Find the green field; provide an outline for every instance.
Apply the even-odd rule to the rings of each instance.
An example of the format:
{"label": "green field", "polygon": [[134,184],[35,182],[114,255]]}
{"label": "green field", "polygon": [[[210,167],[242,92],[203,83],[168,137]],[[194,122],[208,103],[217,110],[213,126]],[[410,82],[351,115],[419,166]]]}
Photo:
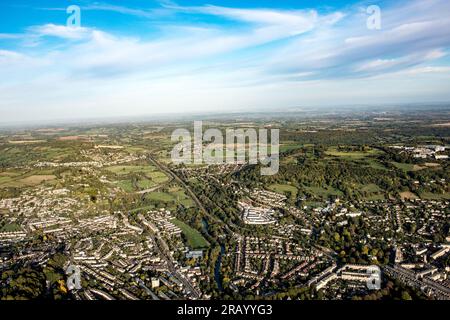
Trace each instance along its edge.
{"label": "green field", "polygon": [[367,185],[361,185],[360,188],[361,191],[369,193],[375,193],[383,191],[375,184],[369,184]]}
{"label": "green field", "polygon": [[366,151],[339,151],[337,147],[330,147],[325,153],[326,155],[343,158],[345,159],[354,160],[363,159],[370,156],[379,155],[383,152],[377,149],[370,149]]}
{"label": "green field", "polygon": [[382,189],[375,184],[370,184],[366,185],[360,185],[356,187],[359,191],[367,193],[364,199],[368,201],[373,201],[384,200],[385,196]]}
{"label": "green field", "polygon": [[46,159],[52,161],[62,159],[69,156],[73,155],[74,151],[70,149],[72,148],[64,148],[45,146],[38,146],[40,147],[36,147],[32,150],[38,154],[43,155],[44,155]]}
{"label": "green field", "polygon": [[14,180],[10,177],[6,176],[0,176],[0,184],[1,184],[13,181]]}
{"label": "green field", "polygon": [[152,180],[155,184],[159,184],[167,182],[169,179],[163,172],[157,171],[152,172],[146,173],[146,176]]}
{"label": "green field", "polygon": [[6,224],[2,227],[0,228],[0,232],[10,232],[21,231],[22,229],[18,224],[12,223],[10,224]]}
{"label": "green field", "polygon": [[280,152],[284,152],[293,150],[301,148],[304,145],[294,142],[292,143],[284,143],[280,145],[279,153]]}
{"label": "green field", "polygon": [[137,208],[130,210],[130,213],[143,212],[154,209],[154,206],[152,205],[147,205],[149,206],[145,206]]}
{"label": "green field", "polygon": [[268,189],[274,192],[280,193],[283,194],[289,193],[291,196],[296,197],[297,195],[298,190],[296,187],[286,184],[273,184],[268,186]]}
{"label": "green field", "polygon": [[118,181],[117,184],[120,188],[127,192],[132,192],[134,191],[134,187],[131,181],[129,180],[120,180],[122,181]]}
{"label": "green field", "polygon": [[149,193],[146,197],[146,199],[164,203],[169,204],[174,204],[172,205],[180,204],[184,206],[185,207],[192,207],[195,205],[192,199],[186,195],[182,189],[176,188],[174,188],[168,192],[153,192]]}
{"label": "green field", "polygon": [[185,194],[183,190],[178,190],[180,191],[174,191],[170,193],[175,197],[175,198],[178,203],[182,204],[186,208],[195,206],[195,204],[192,199]]}
{"label": "green field", "polygon": [[367,201],[382,201],[386,199],[386,197],[382,194],[375,194],[368,196],[364,198]]}
{"label": "green field", "polygon": [[324,187],[304,187],[305,190],[314,195],[317,196],[324,198],[326,198],[330,196],[342,196],[343,194],[341,191],[328,186]]}
{"label": "green field", "polygon": [[374,169],[386,171],[389,170],[383,164],[379,162],[375,159],[365,159],[364,162],[364,164],[366,164],[372,168]]}
{"label": "green field", "polygon": [[181,229],[183,233],[186,237],[190,248],[195,250],[196,249],[201,249],[208,248],[210,244],[208,242],[201,234],[200,232],[181,221],[176,219],[171,220],[172,224],[173,223]]}
{"label": "green field", "polygon": [[137,185],[139,189],[149,189],[154,187],[158,185],[159,184],[154,182],[147,179],[140,179],[137,181]]}
{"label": "green field", "polygon": [[[24,174],[20,176],[19,175],[15,176],[14,175],[4,176],[6,175],[0,176],[0,187],[16,187],[18,188],[35,186],[44,183],[48,183],[54,181],[56,178],[56,176],[51,174],[53,172],[49,170],[43,170],[41,171],[31,171]],[[33,174],[37,172],[39,174]]]}
{"label": "green field", "polygon": [[444,194],[439,194],[427,192],[422,192],[424,193],[420,193],[419,196],[421,199],[428,200],[450,200],[450,192],[448,192]]}
{"label": "green field", "polygon": [[128,166],[114,166],[106,168],[106,170],[107,170],[118,175],[126,175],[132,173],[138,173],[138,172],[146,174],[158,170],[154,167],[149,165],[141,166],[135,166],[132,165]]}
{"label": "green field", "polygon": [[146,197],[147,199],[156,201],[165,202],[170,202],[175,201],[175,199],[171,194],[163,192],[150,192]]}
{"label": "green field", "polygon": [[414,164],[405,163],[391,162],[395,167],[404,171],[414,171]]}
{"label": "green field", "polygon": [[132,146],[129,147],[126,147],[125,150],[132,153],[140,153],[145,152],[148,150],[142,147]]}
{"label": "green field", "polygon": [[[123,179],[115,182],[125,191],[130,192],[141,190],[150,189],[170,180],[163,172],[158,171],[156,167],[149,165],[122,165],[118,166],[113,166],[106,168],[106,170],[117,175]],[[126,180],[125,176],[129,175],[132,174],[138,175],[138,179],[135,187],[130,180]]]}

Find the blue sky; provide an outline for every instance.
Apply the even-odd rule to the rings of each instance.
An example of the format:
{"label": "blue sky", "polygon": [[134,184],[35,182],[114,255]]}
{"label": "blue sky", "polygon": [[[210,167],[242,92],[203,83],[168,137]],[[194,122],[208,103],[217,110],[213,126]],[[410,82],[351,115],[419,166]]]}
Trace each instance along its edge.
{"label": "blue sky", "polygon": [[[251,111],[258,110],[287,110],[304,106],[330,106],[352,104],[393,104],[397,103],[450,101],[450,20],[447,16],[450,11],[450,2],[446,0],[370,1],[278,0],[241,1],[223,0],[200,1],[138,0],[116,1],[15,0],[0,2],[0,122],[146,115],[158,113]],[[378,5],[381,10],[381,30],[372,30],[367,27],[369,5]],[[78,5],[81,9],[81,27],[66,26],[68,5]]]}

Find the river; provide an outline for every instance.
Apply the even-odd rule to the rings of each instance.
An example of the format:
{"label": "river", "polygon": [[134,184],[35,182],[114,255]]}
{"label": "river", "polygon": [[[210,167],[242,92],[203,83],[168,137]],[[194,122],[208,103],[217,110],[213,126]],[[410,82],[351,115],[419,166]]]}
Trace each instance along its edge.
{"label": "river", "polygon": [[221,245],[221,248],[220,253],[216,261],[215,268],[214,272],[215,280],[217,284],[219,291],[223,291],[222,277],[221,273],[221,269],[222,257],[225,251],[224,245]]}
{"label": "river", "polygon": [[[218,287],[219,291],[223,291],[222,277],[221,273],[221,269],[222,257],[225,251],[224,245],[221,245],[221,249],[218,257],[215,263],[214,273],[214,277]],[[206,234],[210,236],[209,231],[209,225],[206,219],[202,219],[202,224],[203,230]]]}

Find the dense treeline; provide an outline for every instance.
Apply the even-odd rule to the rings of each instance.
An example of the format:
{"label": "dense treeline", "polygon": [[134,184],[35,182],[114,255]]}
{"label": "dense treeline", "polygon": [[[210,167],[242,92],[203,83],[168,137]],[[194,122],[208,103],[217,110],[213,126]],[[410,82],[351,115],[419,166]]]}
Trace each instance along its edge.
{"label": "dense treeline", "polygon": [[68,292],[65,281],[65,276],[63,268],[67,258],[61,254],[55,254],[47,263],[45,266],[24,266],[16,265],[8,270],[4,270],[0,272],[0,300],[17,300],[44,299],[59,300],[68,298]]}
{"label": "dense treeline", "polygon": [[[333,194],[349,200],[357,200],[367,197],[371,192],[361,187],[369,185],[376,185],[385,196],[398,196],[399,192],[407,191],[418,192],[429,192],[441,194],[447,192],[447,184],[426,184],[430,181],[450,180],[448,166],[445,162],[441,171],[434,168],[419,167],[421,170],[406,171],[398,168],[391,162],[395,161],[402,163],[412,160],[405,156],[396,154],[387,150],[379,155],[374,155],[364,159],[351,161],[335,157],[326,157],[325,153],[326,147],[320,145],[312,147],[305,147],[287,152],[281,155],[281,159],[288,157],[295,158],[295,163],[282,163],[278,174],[271,176],[261,176],[259,166],[249,166],[234,175],[237,180],[247,187],[252,188],[276,184],[291,184],[299,189],[299,197],[315,198],[323,200],[324,196],[317,192],[317,188],[322,188],[328,191],[328,195]],[[358,146],[363,151],[366,146]],[[353,152],[357,147],[352,147]]]}

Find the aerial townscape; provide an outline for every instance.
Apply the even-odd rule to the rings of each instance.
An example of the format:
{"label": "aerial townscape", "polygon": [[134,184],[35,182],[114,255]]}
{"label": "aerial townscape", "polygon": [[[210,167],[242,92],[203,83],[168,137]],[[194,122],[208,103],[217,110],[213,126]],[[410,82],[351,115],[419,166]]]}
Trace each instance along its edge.
{"label": "aerial townscape", "polygon": [[[137,122],[56,126],[4,127],[0,134],[0,299],[114,300],[202,300],[206,299],[297,300],[371,300],[450,299],[450,205],[449,134],[450,108],[444,104],[424,107],[411,106],[406,113],[394,107],[341,112],[338,116],[325,110],[318,112],[308,110],[267,116],[263,114],[208,115],[204,130],[213,126],[225,131],[228,127],[280,129],[279,173],[266,176],[260,174],[261,165],[239,162],[218,164],[174,164],[169,154],[176,142],[170,139],[173,130],[179,127],[192,128],[192,120],[169,121],[143,120]],[[374,266],[380,271],[379,287],[369,286]],[[73,277],[79,275],[79,286],[73,286]]]}
{"label": "aerial townscape", "polygon": [[[393,305],[401,318],[408,319],[420,308],[426,318],[450,301],[450,0],[317,0],[313,1],[285,0],[0,0],[0,305],[2,318],[8,305],[16,318],[24,310],[36,315],[92,315],[80,309],[99,305],[102,319],[114,315],[155,317],[186,319],[251,317],[264,320],[309,317],[308,306],[316,319],[328,310],[331,320],[341,317],[393,316],[383,307]],[[25,299],[30,308],[20,306]]]}

